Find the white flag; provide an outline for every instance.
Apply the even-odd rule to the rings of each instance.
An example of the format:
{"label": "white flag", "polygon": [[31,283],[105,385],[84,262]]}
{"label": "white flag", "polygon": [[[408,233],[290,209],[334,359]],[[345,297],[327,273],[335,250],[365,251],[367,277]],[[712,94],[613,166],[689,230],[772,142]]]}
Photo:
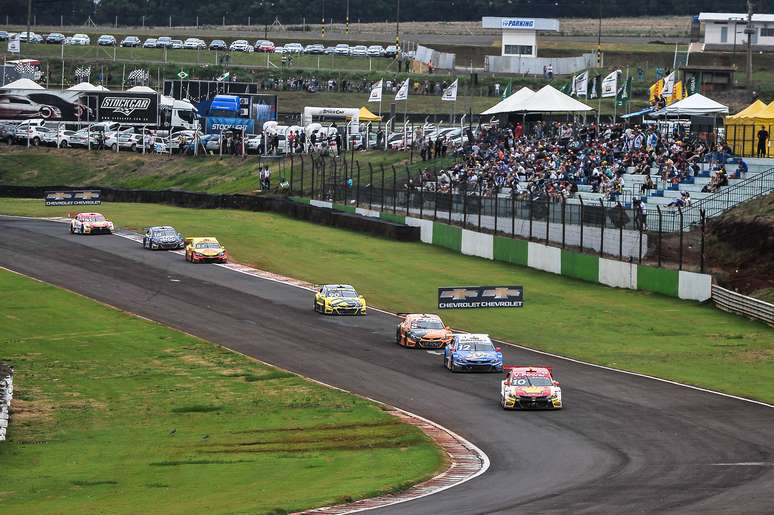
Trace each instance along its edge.
{"label": "white flag", "polygon": [[575,80],[574,87],[577,96],[587,96],[588,84],[588,79],[589,75],[587,70],[585,72],[577,76]]}
{"label": "white flag", "polygon": [[395,101],[402,101],[407,100],[408,96],[409,84],[410,79],[406,79],[401,85],[395,97]]}
{"label": "white flag", "polygon": [[668,98],[674,95],[675,79],[675,73],[673,70],[664,80],[664,84],[662,89],[661,94],[664,98]]}
{"label": "white flag", "polygon": [[442,101],[456,101],[457,99],[458,83],[458,79],[457,79],[443,91]]}
{"label": "white flag", "polygon": [[383,81],[379,80],[376,84],[373,85],[370,94],[368,102],[382,102]]}
{"label": "white flag", "polygon": [[575,75],[574,74],[571,83],[570,96],[576,96],[576,84],[577,76]]}
{"label": "white flag", "polygon": [[8,40],[7,49],[8,52],[17,54],[20,53],[20,40],[18,36],[15,36],[17,37]]}
{"label": "white flag", "polygon": [[621,72],[620,70],[616,70],[605,77],[602,82],[602,93],[601,95],[603,98],[608,97],[612,97],[616,96],[618,88],[617,80],[618,76]]}

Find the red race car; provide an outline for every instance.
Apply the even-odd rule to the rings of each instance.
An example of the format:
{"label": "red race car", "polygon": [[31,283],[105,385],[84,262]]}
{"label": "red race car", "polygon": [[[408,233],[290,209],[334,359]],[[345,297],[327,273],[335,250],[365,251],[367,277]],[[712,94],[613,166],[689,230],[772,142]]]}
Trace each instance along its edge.
{"label": "red race car", "polygon": [[446,326],[438,315],[434,314],[411,314],[406,313],[398,315],[403,319],[397,328],[396,337],[397,343],[405,347],[432,349],[437,349],[442,348],[452,340],[453,334],[450,328]]}
{"label": "red race car", "polygon": [[506,377],[501,383],[501,406],[505,409],[513,410],[520,409],[562,409],[562,398],[560,384],[554,379],[551,367],[541,366],[506,366],[502,367],[506,370]]}

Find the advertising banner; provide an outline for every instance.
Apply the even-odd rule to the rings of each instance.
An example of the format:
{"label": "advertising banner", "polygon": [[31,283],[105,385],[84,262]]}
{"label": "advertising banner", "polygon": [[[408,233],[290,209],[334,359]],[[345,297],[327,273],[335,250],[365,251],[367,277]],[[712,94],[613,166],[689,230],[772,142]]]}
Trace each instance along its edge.
{"label": "advertising banner", "polygon": [[133,93],[111,92],[97,92],[98,102],[98,121],[109,121],[127,124],[157,125],[159,113],[159,96],[155,93]]}
{"label": "advertising banner", "polygon": [[45,206],[51,206],[87,205],[101,205],[101,190],[72,190],[70,191],[45,191]]}
{"label": "advertising banner", "polygon": [[97,96],[75,91],[63,91],[39,89],[5,89],[0,92],[0,120],[17,120],[40,119],[65,122],[89,122],[96,121],[97,105]]}
{"label": "advertising banner", "polygon": [[444,287],[438,288],[438,309],[469,308],[496,308],[501,307],[518,308],[523,307],[523,286],[472,286],[468,287]]}

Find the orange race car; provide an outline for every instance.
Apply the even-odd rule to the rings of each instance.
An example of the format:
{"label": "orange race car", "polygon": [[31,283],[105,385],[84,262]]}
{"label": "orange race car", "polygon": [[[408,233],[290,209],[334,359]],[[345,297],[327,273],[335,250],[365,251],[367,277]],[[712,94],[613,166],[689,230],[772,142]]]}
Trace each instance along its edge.
{"label": "orange race car", "polygon": [[453,333],[449,327],[445,325],[439,316],[435,314],[412,314],[404,313],[398,315],[403,319],[397,328],[396,337],[397,343],[405,347],[429,349],[437,349],[442,348],[452,340]]}

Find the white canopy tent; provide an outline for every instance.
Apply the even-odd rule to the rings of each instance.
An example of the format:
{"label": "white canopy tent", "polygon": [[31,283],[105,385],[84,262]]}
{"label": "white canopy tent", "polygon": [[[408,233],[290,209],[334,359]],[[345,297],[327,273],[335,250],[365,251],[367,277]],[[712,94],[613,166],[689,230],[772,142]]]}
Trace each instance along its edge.
{"label": "white canopy tent", "polygon": [[593,111],[593,108],[563,93],[550,85],[546,85],[525,101],[522,106],[521,111],[528,113],[560,113],[583,112]]}
{"label": "white canopy tent", "polygon": [[88,92],[92,92],[101,91],[98,87],[88,82],[81,82],[66,89],[69,91]]}
{"label": "white canopy tent", "polygon": [[481,113],[483,115],[492,115],[504,113],[517,112],[523,110],[522,106],[526,100],[535,94],[535,92],[529,88],[523,87],[494,106]]}
{"label": "white canopy tent", "polygon": [[0,90],[44,90],[45,88],[35,82],[31,80],[26,78],[22,78],[10,83],[0,87]]}
{"label": "white canopy tent", "polygon": [[688,97],[672,104],[663,109],[655,112],[650,115],[654,117],[659,116],[703,116],[725,114],[729,113],[728,107],[698,93],[696,93]]}
{"label": "white canopy tent", "polygon": [[126,90],[127,92],[138,93],[156,93],[156,91],[151,88],[147,86],[135,86]]}

